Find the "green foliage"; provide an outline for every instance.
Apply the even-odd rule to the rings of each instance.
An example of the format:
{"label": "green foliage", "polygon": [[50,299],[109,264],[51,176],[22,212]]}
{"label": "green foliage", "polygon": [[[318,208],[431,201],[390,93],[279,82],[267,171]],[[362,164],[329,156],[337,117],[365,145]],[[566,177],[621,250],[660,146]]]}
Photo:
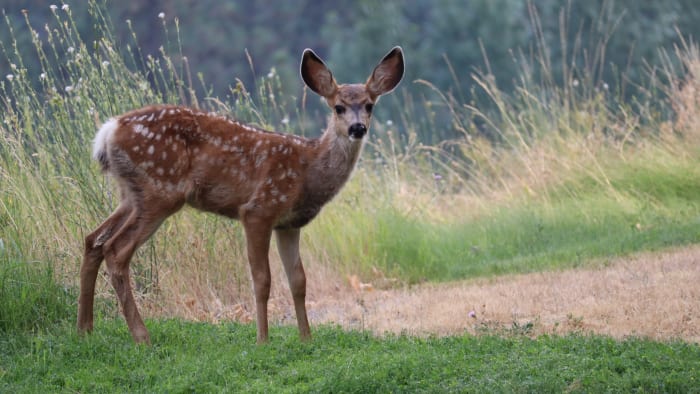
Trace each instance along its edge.
{"label": "green foliage", "polygon": [[[56,282],[52,267],[48,264],[37,262],[27,262],[10,256],[8,251],[0,249],[0,334],[4,336],[16,334],[23,331],[35,331],[40,332],[59,322],[65,321],[67,316],[71,316],[75,306],[75,293],[66,288],[62,287]],[[3,375],[0,369],[0,377]]]}
{"label": "green foliage", "polygon": [[541,337],[535,340],[519,335],[508,337],[484,336],[480,337],[464,336],[425,339],[402,336],[388,336],[377,338],[363,332],[346,332],[338,328],[319,327],[311,344],[300,343],[294,328],[273,328],[271,344],[264,346],[253,345],[255,327],[232,324],[212,325],[169,320],[149,322],[154,343],[153,347],[133,346],[121,320],[100,323],[96,333],[81,340],[64,325],[41,335],[19,335],[0,338],[0,390],[6,392],[47,391],[107,392],[118,391],[141,392],[201,392],[224,391],[247,392],[416,392],[601,392],[695,392],[700,369],[700,349],[697,345],[676,342],[659,343],[633,338],[621,341],[595,336]]}

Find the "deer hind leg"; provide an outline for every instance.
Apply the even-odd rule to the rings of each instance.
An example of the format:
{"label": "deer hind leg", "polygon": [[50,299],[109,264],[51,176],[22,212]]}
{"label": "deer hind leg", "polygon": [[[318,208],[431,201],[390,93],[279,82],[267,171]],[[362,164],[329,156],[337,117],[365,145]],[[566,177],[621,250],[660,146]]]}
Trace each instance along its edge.
{"label": "deer hind leg", "polygon": [[271,283],[271,277],[269,263],[269,247],[272,230],[270,225],[265,220],[251,219],[246,218],[243,221],[247,244],[247,251],[253,282],[256,302],[257,332],[257,344],[268,343],[268,305]]}
{"label": "deer hind leg", "polygon": [[300,229],[279,229],[275,231],[279,255],[283,263],[290,287],[294,303],[298,326],[301,339],[305,341],[311,339],[311,335],[307,315],[305,303],[306,289],[306,278],[299,252]]}
{"label": "deer hind leg", "polygon": [[100,266],[104,258],[103,249],[103,244],[123,225],[132,208],[127,205],[121,204],[99,227],[85,238],[85,245],[83,261],[80,272],[80,289],[78,313],[78,320],[77,324],[79,333],[91,332],[93,328],[93,308],[95,288],[96,281]]}
{"label": "deer hind leg", "polygon": [[135,342],[140,343],[150,343],[149,334],[139,313],[133,294],[130,280],[129,267],[131,259],[136,249],[146,241],[157,229],[163,221],[170,213],[157,211],[153,212],[145,211],[141,208],[135,206],[126,220],[116,233],[104,244],[103,251],[112,286],[115,290],[130,332]]}

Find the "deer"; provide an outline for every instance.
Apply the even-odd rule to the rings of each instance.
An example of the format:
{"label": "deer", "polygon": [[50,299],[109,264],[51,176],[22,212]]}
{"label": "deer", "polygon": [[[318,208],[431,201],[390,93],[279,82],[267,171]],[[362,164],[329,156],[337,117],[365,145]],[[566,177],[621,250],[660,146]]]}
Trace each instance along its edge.
{"label": "deer", "polygon": [[394,90],[404,76],[404,51],[397,45],[388,52],[376,66],[364,84],[338,84],[325,62],[310,49],[303,50],[300,68],[301,79],[308,88],[323,98],[331,110],[325,131],[316,139],[262,129],[225,116],[188,107],[162,104],[143,107],[109,119],[101,125],[94,139],[92,156],[101,166],[102,171],[114,179],[120,193],[119,203],[110,216],[85,238],[83,259],[80,271],[77,328],[80,335],[93,331],[93,309],[96,281],[102,261],[106,261],[106,269],[131,335],[136,343],[150,344],[150,337],[134,299],[130,277],[130,262],[136,250],[150,238],[165,220],[185,206],[237,220],[242,224],[256,307],[257,344],[269,342],[267,309],[271,283],[269,252],[273,232],[292,295],[300,339],[305,342],[312,338],[306,308],[306,276],[300,256],[300,232],[342,188],[353,172],[366,140],[373,108],[380,97]]}

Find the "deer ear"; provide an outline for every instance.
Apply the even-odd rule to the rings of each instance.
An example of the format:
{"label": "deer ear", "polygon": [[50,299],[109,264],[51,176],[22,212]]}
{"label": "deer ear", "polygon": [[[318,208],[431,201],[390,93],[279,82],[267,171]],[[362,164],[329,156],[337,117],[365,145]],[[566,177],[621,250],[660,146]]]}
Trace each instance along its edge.
{"label": "deer ear", "polygon": [[308,48],[304,50],[302,57],[300,70],[301,76],[306,85],[313,91],[323,97],[328,98],[333,97],[337,93],[338,87],[332,74],[325,64],[312,50]]}
{"label": "deer ear", "polygon": [[404,73],[404,58],[401,46],[396,46],[385,56],[375,68],[365,85],[368,92],[373,100],[382,95],[390,92],[399,84],[403,77]]}

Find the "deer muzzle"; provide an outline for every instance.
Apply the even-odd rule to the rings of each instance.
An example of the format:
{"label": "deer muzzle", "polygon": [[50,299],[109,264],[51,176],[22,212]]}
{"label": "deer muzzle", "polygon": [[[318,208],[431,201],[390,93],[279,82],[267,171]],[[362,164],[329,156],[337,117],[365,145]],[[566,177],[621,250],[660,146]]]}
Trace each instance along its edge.
{"label": "deer muzzle", "polygon": [[355,123],[350,126],[348,132],[350,137],[353,138],[358,139],[362,139],[363,137],[367,132],[367,128],[364,124],[360,123]]}

